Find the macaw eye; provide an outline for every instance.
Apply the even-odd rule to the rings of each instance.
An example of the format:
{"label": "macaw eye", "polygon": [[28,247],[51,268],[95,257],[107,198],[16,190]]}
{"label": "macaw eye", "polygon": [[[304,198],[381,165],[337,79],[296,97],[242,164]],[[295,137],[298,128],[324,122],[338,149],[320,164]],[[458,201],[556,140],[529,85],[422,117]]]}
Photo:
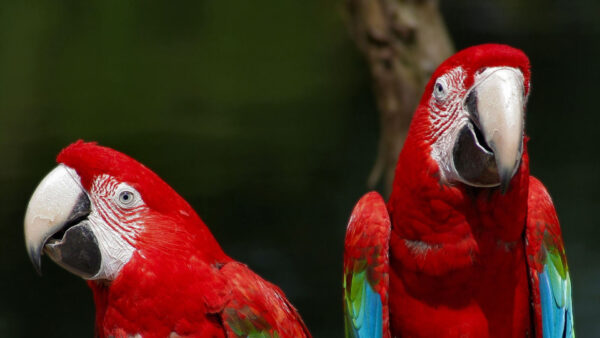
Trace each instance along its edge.
{"label": "macaw eye", "polygon": [[122,205],[126,206],[130,205],[134,202],[135,198],[135,196],[133,192],[126,190],[124,191],[122,191],[119,195],[119,201]]}
{"label": "macaw eye", "polygon": [[435,84],[434,87],[433,93],[434,97],[438,100],[443,100],[446,96],[447,91],[446,88],[445,81],[442,79],[438,79]]}

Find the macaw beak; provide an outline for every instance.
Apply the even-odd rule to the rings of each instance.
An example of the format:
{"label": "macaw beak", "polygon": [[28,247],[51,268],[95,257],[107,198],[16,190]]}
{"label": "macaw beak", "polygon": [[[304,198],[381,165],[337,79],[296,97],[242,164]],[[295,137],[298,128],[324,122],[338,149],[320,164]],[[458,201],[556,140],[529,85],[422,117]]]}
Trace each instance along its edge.
{"label": "macaw beak", "polygon": [[469,117],[469,123],[461,130],[453,151],[455,167],[459,175],[466,184],[483,187],[500,186],[502,192],[505,192],[520,163],[523,145],[525,92],[523,81],[523,76],[518,69],[506,67],[494,67],[486,69],[476,76],[474,84],[468,92],[463,105]]}
{"label": "macaw beak", "polygon": [[74,170],[64,165],[60,164],[47,175],[40,183],[34,192],[28,204],[24,223],[25,241],[29,256],[36,270],[41,274],[41,255],[45,253],[58,264],[67,270],[84,278],[92,277],[100,270],[101,256],[97,240],[89,225],[87,218],[91,211],[91,203],[86,191],[82,187],[79,176]]}

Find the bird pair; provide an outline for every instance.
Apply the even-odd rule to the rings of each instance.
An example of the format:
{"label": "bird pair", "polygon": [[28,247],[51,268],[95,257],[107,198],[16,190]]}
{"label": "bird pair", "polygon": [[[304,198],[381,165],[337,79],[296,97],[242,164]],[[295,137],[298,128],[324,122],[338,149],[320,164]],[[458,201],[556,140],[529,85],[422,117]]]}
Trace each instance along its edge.
{"label": "bird pair", "polygon": [[[348,337],[574,337],[570,281],[558,220],[551,199],[542,184],[530,175],[524,127],[525,106],[530,88],[530,65],[525,53],[508,46],[489,44],[467,48],[445,61],[433,74],[416,111],[398,163],[391,196],[387,205],[377,192],[367,193],[354,208],[346,231],[343,284],[345,332]],[[45,177],[32,195],[25,218],[26,242],[30,258],[39,271],[42,252],[69,271],[87,280],[96,303],[96,335],[100,337],[208,337],[212,336],[287,337],[311,336],[298,313],[280,290],[225,254],[191,206],[148,168],[124,154],[96,144],[79,141],[65,148],[57,157],[58,166]]]}

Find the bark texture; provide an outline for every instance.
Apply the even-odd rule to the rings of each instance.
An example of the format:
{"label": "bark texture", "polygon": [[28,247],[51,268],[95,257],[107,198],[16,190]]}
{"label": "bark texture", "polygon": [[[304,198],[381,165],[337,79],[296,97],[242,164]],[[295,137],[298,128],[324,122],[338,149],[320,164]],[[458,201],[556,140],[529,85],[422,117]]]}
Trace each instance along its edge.
{"label": "bark texture", "polygon": [[348,24],[352,35],[359,49],[366,57],[372,77],[374,91],[380,115],[380,136],[377,158],[367,180],[368,188],[373,189],[382,181],[384,194],[389,195],[394,175],[396,161],[405,139],[412,115],[420,99],[423,90],[432,73],[438,65],[453,53],[453,47],[439,10],[438,1],[432,0],[346,0],[349,17]]}

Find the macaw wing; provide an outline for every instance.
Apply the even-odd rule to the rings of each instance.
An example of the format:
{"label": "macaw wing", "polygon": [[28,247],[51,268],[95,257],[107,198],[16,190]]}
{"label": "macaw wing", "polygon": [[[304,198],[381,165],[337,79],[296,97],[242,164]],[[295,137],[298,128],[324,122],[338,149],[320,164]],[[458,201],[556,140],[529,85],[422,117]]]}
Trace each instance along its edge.
{"label": "macaw wing", "polygon": [[536,337],[552,338],[557,337],[574,337],[573,314],[570,277],[559,222],[551,198],[540,181],[531,176],[529,187],[527,224],[526,231],[526,248],[532,292],[532,296]]}
{"label": "macaw wing", "polygon": [[343,293],[345,329],[346,337],[390,337],[389,324],[388,293],[389,281],[389,242],[391,227],[390,218],[385,203],[380,195],[375,192],[370,192],[361,198],[355,207],[350,218],[345,237]]}
{"label": "macaw wing", "polygon": [[234,261],[223,266],[220,271],[228,281],[231,292],[230,299],[221,311],[221,320],[228,337],[307,337],[311,336],[297,311],[289,302],[282,291],[276,286],[264,280],[249,269],[246,265]]}

